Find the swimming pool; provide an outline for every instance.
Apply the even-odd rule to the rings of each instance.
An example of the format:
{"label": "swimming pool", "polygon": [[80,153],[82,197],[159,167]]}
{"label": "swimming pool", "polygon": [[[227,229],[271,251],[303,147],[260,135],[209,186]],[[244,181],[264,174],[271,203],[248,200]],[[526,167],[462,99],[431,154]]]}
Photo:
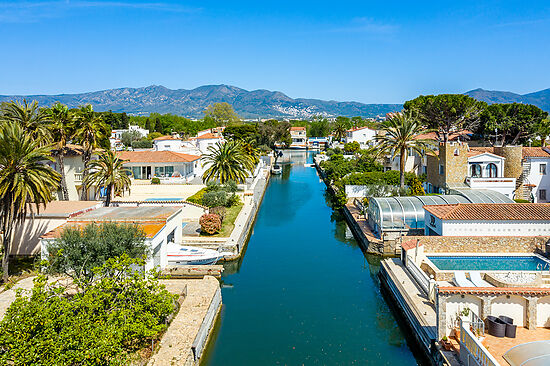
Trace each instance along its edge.
{"label": "swimming pool", "polygon": [[529,256],[514,256],[510,255],[502,256],[494,256],[491,255],[487,256],[426,256],[439,270],[457,270],[502,271],[540,271],[550,269],[550,263],[543,258],[535,255]]}

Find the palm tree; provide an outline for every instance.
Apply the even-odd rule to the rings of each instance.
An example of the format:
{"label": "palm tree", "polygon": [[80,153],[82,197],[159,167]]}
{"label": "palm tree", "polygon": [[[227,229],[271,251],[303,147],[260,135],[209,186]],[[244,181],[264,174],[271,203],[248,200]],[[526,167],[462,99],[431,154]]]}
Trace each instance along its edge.
{"label": "palm tree", "polygon": [[50,146],[46,145],[41,146],[41,142],[28,133],[18,123],[8,122],[0,125],[0,229],[3,233],[2,242],[2,262],[3,278],[6,282],[8,275],[9,255],[11,251],[13,231],[14,227],[24,221],[31,205],[35,205],[36,211],[40,211],[40,205],[44,205],[53,199],[52,193],[57,189],[59,182],[59,174],[43,162],[50,160]]}
{"label": "palm tree", "polygon": [[375,140],[380,144],[376,147],[378,156],[382,154],[391,154],[393,159],[399,156],[400,160],[400,187],[404,189],[405,181],[405,165],[408,154],[408,149],[411,149],[421,155],[427,152],[433,151],[434,140],[421,138],[419,135],[435,131],[433,130],[426,130],[422,124],[410,113],[396,113],[383,122],[377,127],[381,130],[382,134],[375,136]]}
{"label": "palm tree", "polygon": [[87,176],[89,172],[88,166],[94,149],[98,148],[102,139],[106,138],[106,132],[108,128],[103,122],[101,116],[94,112],[91,105],[86,105],[80,107],[76,114],[74,122],[75,132],[74,136],[77,142],[81,144],[83,148],[83,156],[84,168],[82,180],[83,184],[81,194],[81,200],[87,200],[87,185],[86,187]]}
{"label": "palm tree", "polygon": [[49,127],[52,135],[53,141],[55,141],[55,155],[57,155],[59,162],[59,168],[61,176],[61,182],[62,199],[66,201],[69,197],[64,168],[64,157],[66,153],[66,146],[68,141],[71,137],[71,128],[72,116],[67,106],[60,103],[55,103],[52,107],[46,110],[47,119],[49,123]]}
{"label": "palm tree", "polygon": [[106,188],[106,195],[105,206],[108,207],[113,196],[125,192],[126,190],[130,191],[131,182],[129,177],[130,171],[123,167],[123,162],[114,151],[109,150],[98,155],[98,159],[90,162],[89,167],[90,171],[86,181],[86,188],[93,186]]}
{"label": "palm tree", "polygon": [[336,141],[339,142],[344,138],[346,137],[347,131],[349,127],[349,123],[348,120],[337,118],[334,124],[333,130],[332,132]]}
{"label": "palm tree", "polygon": [[35,140],[39,140],[43,144],[47,144],[51,137],[51,135],[47,125],[47,116],[45,112],[39,108],[37,101],[33,101],[30,105],[25,99],[21,104],[18,100],[2,104],[0,116],[1,119],[8,122],[18,123],[22,127],[25,132],[30,133]]}
{"label": "palm tree", "polygon": [[244,182],[250,171],[254,169],[255,164],[251,158],[244,150],[240,141],[229,140],[225,143],[218,142],[213,146],[208,147],[209,153],[205,154],[202,158],[205,164],[209,166],[203,175],[203,181],[207,182],[218,179],[220,183],[223,184],[231,180],[238,182]]}

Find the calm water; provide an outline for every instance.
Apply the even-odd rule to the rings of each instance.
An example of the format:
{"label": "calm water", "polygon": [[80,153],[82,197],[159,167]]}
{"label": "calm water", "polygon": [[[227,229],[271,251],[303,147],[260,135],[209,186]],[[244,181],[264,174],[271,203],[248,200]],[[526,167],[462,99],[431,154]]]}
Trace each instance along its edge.
{"label": "calm water", "polygon": [[547,270],[549,267],[549,263],[535,256],[430,256],[429,258],[439,270],[491,270],[514,271],[538,271]]}
{"label": "calm water", "polygon": [[203,362],[207,365],[395,365],[403,366],[419,364],[411,352],[397,323],[380,293],[376,274],[379,268],[379,258],[364,256],[342,218],[327,205],[324,186],[319,180],[314,167],[303,167],[306,155],[293,156],[294,164],[284,166],[283,175],[272,179],[267,189],[244,259],[228,266],[224,275],[222,292],[224,304],[220,321]]}

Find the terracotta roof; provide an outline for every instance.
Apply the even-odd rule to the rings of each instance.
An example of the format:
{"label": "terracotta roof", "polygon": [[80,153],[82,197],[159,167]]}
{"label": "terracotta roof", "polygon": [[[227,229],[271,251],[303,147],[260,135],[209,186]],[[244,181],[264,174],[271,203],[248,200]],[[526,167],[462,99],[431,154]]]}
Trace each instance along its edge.
{"label": "terracotta roof", "polygon": [[369,127],[365,126],[361,127],[355,127],[347,130],[347,132],[353,132],[364,129],[370,129]]}
{"label": "terracotta roof", "polygon": [[523,147],[522,149],[522,153],[523,157],[545,157],[550,158],[550,151],[548,147],[542,148],[544,147]]}
{"label": "terracotta roof", "polygon": [[303,127],[297,126],[299,127],[292,127],[291,126],[290,131],[305,131],[306,129],[307,128]]}
{"label": "terracotta roof", "polygon": [[424,209],[433,215],[443,220],[483,220],[490,221],[513,220],[550,221],[550,203],[458,203],[460,204],[442,205],[434,205],[424,206]]}
{"label": "terracotta roof", "polygon": [[202,135],[196,137],[196,139],[219,139],[222,137],[216,134],[210,133],[206,133]]}
{"label": "terracotta roof", "polygon": [[160,163],[167,162],[165,163],[176,162],[191,162],[200,159],[200,156],[193,155],[170,151],[162,151],[147,150],[143,151],[123,151],[119,153],[120,160],[121,159],[131,163]]}
{"label": "terracotta roof", "polygon": [[100,207],[104,204],[99,201],[53,201],[49,202],[44,208],[44,205],[40,205],[38,212],[36,210],[36,206],[31,204],[30,208],[30,213],[39,217],[53,217],[51,216],[69,218]]}
{"label": "terracotta roof", "polygon": [[[452,141],[456,140],[460,137],[467,136],[472,134],[472,132],[467,130],[462,130],[464,131],[454,132],[450,133],[448,137],[448,141]],[[428,132],[430,133],[421,134],[417,136],[416,135],[416,139],[427,139],[436,141],[438,140],[437,133],[435,132]]]}
{"label": "terracotta roof", "polygon": [[[140,226],[143,230],[147,238],[152,238],[167,224],[163,221],[138,222],[128,221],[117,221],[117,223],[127,223],[136,224]],[[69,228],[67,227],[82,229],[86,226],[90,224],[91,222],[70,221],[46,233],[39,238],[44,239],[54,239],[59,238],[64,229]]]}
{"label": "terracotta roof", "polygon": [[423,245],[419,240],[420,239],[412,239],[410,240],[405,242],[401,244],[402,249],[407,250],[413,249],[416,248],[417,244],[417,242],[419,247]]}
{"label": "terracotta roof", "polygon": [[164,135],[166,136],[161,136],[157,138],[156,137],[153,141],[171,140],[180,140],[180,139],[175,137],[171,135]]}
{"label": "terracotta roof", "polygon": [[522,295],[546,295],[550,294],[550,288],[514,287],[491,287],[487,288],[473,287],[439,287],[439,292],[445,294],[499,294]]}

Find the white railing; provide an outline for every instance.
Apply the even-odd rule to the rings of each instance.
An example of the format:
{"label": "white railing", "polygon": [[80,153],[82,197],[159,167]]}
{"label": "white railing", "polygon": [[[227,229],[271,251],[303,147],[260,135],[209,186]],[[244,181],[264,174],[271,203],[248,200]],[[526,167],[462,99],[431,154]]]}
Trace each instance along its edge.
{"label": "white railing", "polygon": [[74,176],[75,182],[82,182],[83,174],[84,173],[74,173]]}
{"label": "white railing", "polygon": [[409,271],[415,280],[425,293],[427,295],[429,295],[430,289],[430,280],[426,273],[419,268],[411,257],[407,256],[406,261],[406,267]]}
{"label": "white railing", "polygon": [[489,366],[500,366],[499,362],[488,351],[477,337],[470,331],[470,322],[459,319],[460,323],[460,356],[462,363],[466,365]]}

